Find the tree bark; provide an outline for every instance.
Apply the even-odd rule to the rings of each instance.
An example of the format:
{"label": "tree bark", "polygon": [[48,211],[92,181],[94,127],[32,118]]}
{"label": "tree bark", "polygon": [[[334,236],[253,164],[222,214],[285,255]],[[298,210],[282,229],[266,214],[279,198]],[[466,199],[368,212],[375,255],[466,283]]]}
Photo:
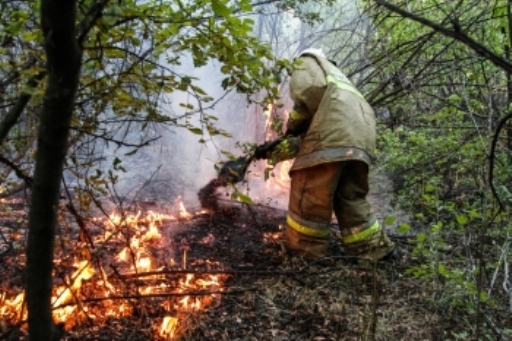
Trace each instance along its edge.
{"label": "tree bark", "polygon": [[[512,45],[512,0],[507,0],[507,9],[508,37],[508,41],[505,46],[506,58],[510,60]],[[507,112],[511,109],[512,97],[512,70],[506,70],[507,82],[507,106],[506,110]],[[508,121],[507,128],[507,146],[509,150],[512,150],[512,123]],[[509,154],[509,162],[512,161],[512,155]]]}
{"label": "tree bark", "polygon": [[29,217],[29,231],[27,244],[26,287],[26,295],[28,311],[29,337],[31,341],[59,340],[60,336],[53,322],[51,305],[53,258],[61,175],[67,151],[67,141],[75,96],[79,79],[82,52],[76,40],[76,0],[41,0],[41,22],[44,39],[44,46],[47,58],[47,85],[44,97],[37,143],[36,165],[33,180],[33,187]]}

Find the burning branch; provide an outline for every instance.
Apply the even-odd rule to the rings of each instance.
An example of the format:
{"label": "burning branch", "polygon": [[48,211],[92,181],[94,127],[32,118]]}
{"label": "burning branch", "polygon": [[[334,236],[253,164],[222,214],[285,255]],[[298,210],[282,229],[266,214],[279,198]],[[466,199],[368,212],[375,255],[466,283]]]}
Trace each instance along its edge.
{"label": "burning branch", "polygon": [[[125,295],[111,296],[99,297],[87,298],[80,301],[83,303],[100,302],[104,301],[123,300],[134,300],[156,298],[198,296],[230,295],[236,295],[241,294],[247,292],[254,292],[261,291],[261,289],[256,287],[251,288],[213,291],[170,292],[166,293],[156,293],[136,295]],[[70,303],[63,304],[53,308],[54,310],[64,308],[69,306],[73,306],[77,303],[70,302]]]}

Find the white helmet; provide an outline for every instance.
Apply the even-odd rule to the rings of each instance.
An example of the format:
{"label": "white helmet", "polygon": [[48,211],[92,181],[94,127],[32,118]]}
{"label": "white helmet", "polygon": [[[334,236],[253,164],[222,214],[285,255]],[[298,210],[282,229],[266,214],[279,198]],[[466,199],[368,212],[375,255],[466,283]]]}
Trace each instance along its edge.
{"label": "white helmet", "polygon": [[299,57],[305,54],[310,54],[321,57],[327,59],[326,55],[325,55],[321,49],[313,48],[307,48],[299,53]]}

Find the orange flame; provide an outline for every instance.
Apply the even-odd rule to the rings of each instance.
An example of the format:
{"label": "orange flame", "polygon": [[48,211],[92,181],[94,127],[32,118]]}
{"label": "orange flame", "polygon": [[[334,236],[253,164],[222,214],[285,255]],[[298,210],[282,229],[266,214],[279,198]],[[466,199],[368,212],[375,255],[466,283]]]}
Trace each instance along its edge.
{"label": "orange flame", "polygon": [[181,199],[181,197],[178,197],[178,200],[179,214],[181,218],[187,219],[192,217],[192,215],[186,210],[184,205]]}
{"label": "orange flame", "polygon": [[0,309],[0,315],[8,318],[12,318],[14,320],[20,320],[26,317],[18,316],[22,310],[25,298],[25,292],[21,292],[12,299],[5,299],[5,293],[2,293],[2,297],[1,295],[0,299],[1,304]]}
{"label": "orange flame", "polygon": [[178,325],[178,319],[174,317],[169,316],[165,316],[162,322],[162,324],[159,333],[160,336],[168,340],[169,340],[175,337],[176,330]]}
{"label": "orange flame", "polygon": [[[86,280],[91,278],[94,274],[94,270],[89,261],[85,260],[86,261],[82,261],[78,264],[78,268],[75,272],[72,277],[73,281],[69,287],[63,286],[57,288],[56,295],[52,301],[53,306],[58,307],[64,304],[71,302],[75,296],[77,291],[82,285],[82,280]],[[64,307],[54,310],[53,315],[55,320],[59,322],[65,322],[76,309],[76,305],[69,305],[71,306]]]}
{"label": "orange flame", "polygon": [[[111,240],[124,243],[124,247],[117,254],[114,259],[119,262],[120,266],[138,272],[159,271],[156,260],[146,246],[161,242],[162,238],[161,227],[165,220],[178,221],[173,216],[150,211],[143,215],[140,211],[133,214],[122,215],[113,213],[104,221],[105,231],[104,235],[97,237],[96,241],[105,242]],[[69,279],[68,285],[55,288],[52,304],[55,308],[53,314],[54,320],[59,323],[65,323],[67,327],[76,322],[86,313],[90,319],[97,318],[85,303],[81,303],[82,293],[82,284],[95,276],[95,269],[87,259],[76,263],[76,270]],[[184,293],[195,290],[207,290],[220,291],[220,285],[221,276],[207,276],[203,278],[198,278],[193,274],[188,274],[171,286],[169,282],[161,280],[161,275],[150,276],[147,284],[138,284],[138,294],[145,295],[163,293]],[[218,295],[213,294],[209,296],[184,296],[178,300],[170,299],[162,302],[162,306],[165,310],[192,311],[203,309],[214,300]],[[0,319],[10,321],[18,321],[26,318],[26,310],[21,317],[23,311],[24,291],[9,299],[4,292],[0,294]],[[128,301],[124,300],[106,301],[103,313],[105,318],[127,316],[132,313],[133,309]],[[177,337],[180,319],[177,317],[165,316],[158,331],[158,336],[169,340]],[[119,289],[109,282],[103,268],[99,264],[98,275],[99,279],[86,288],[98,288],[98,284],[103,287],[102,295],[108,297],[118,293]],[[194,217],[185,208],[183,203],[179,197],[177,204],[180,219]],[[176,262],[171,258],[166,263],[176,267]],[[205,264],[220,265],[206,259]],[[183,261],[186,267],[186,256]]]}

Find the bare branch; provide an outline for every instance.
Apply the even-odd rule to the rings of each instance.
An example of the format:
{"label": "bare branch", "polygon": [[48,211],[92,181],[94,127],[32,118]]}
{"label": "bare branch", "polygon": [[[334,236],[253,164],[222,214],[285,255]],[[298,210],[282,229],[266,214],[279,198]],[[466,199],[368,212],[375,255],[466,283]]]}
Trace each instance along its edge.
{"label": "bare branch", "polygon": [[26,175],[24,171],[23,171],[15,164],[6,158],[2,155],[0,155],[0,162],[3,163],[12,169],[15,173],[17,177],[23,180],[28,187],[31,187],[32,183],[32,179],[30,176]]}
{"label": "bare branch", "polygon": [[505,116],[499,121],[492,140],[489,155],[489,171],[488,180],[491,190],[499,205],[501,210],[504,210],[505,208],[494,186],[493,181],[493,173],[496,145],[501,131],[508,120],[512,117],[512,113],[510,113]]}
{"label": "bare branch", "polygon": [[[15,104],[11,109],[2,122],[0,122],[0,144],[2,144],[4,140],[7,136],[12,127],[16,124],[18,120],[32,96],[32,95],[26,92],[22,92],[18,98]],[[42,71],[28,80],[26,85],[34,89],[45,75],[47,71]]]}
{"label": "bare branch", "polygon": [[83,44],[89,32],[99,19],[101,18],[103,10],[107,4],[111,0],[103,0],[95,2],[91,6],[88,12],[82,21],[79,25],[77,43],[78,41],[79,46],[83,47]]}
{"label": "bare branch", "polygon": [[383,0],[376,0],[377,3],[402,16],[413,20],[431,28],[436,31],[446,36],[453,38],[458,41],[463,43],[474,51],[479,55],[487,59],[501,69],[512,72],[512,62],[509,60],[502,57],[485,46],[471,38],[467,33],[462,31],[456,26],[454,30],[447,29],[447,28],[429,20],[423,17],[418,16],[403,9],[395,5],[389,3]]}

